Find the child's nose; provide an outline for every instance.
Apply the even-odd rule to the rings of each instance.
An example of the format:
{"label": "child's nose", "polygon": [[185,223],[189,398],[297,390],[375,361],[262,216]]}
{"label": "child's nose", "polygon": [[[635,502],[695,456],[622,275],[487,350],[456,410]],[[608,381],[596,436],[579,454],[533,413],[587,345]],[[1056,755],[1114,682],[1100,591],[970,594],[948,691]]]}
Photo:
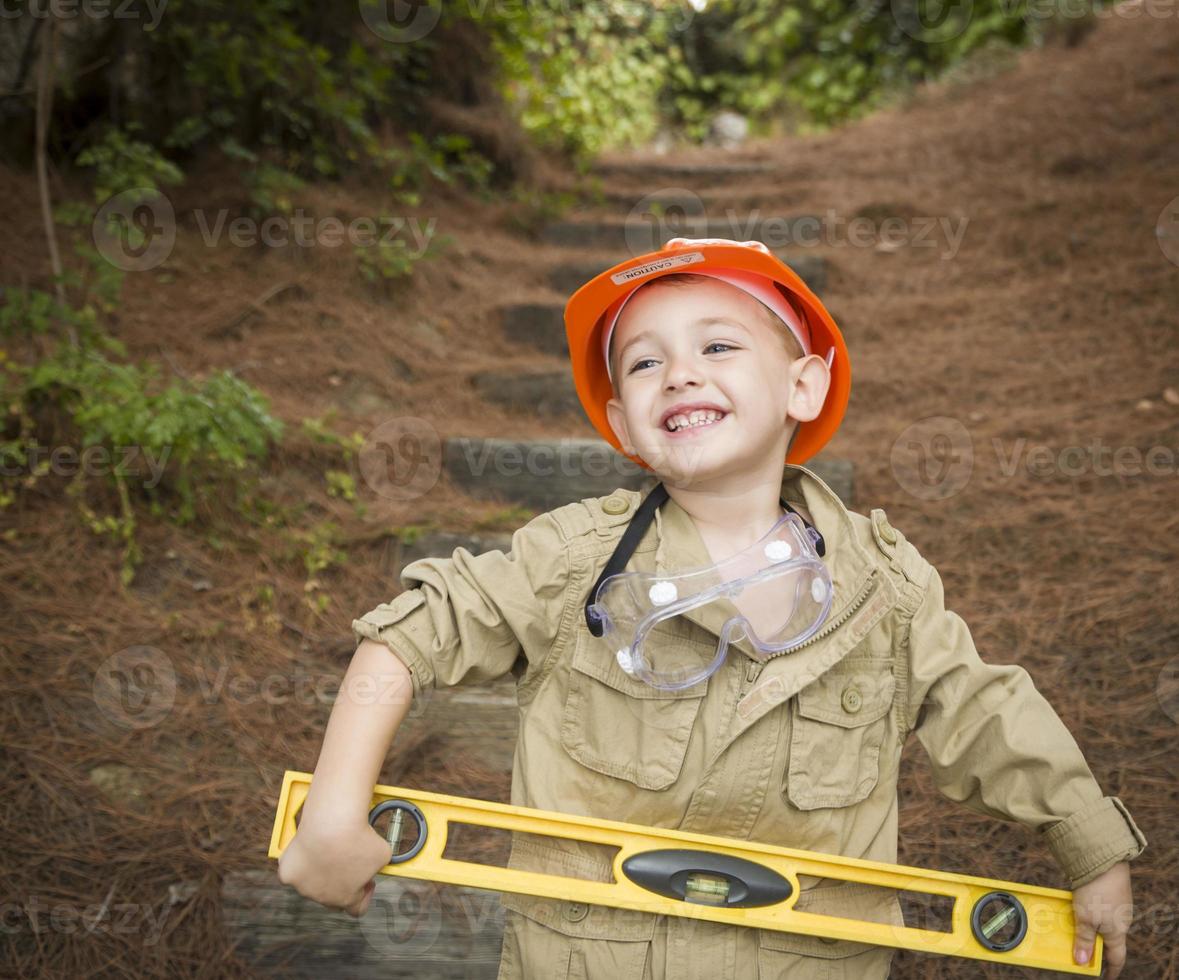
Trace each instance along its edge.
{"label": "child's nose", "polygon": [[689,384],[699,385],[702,380],[702,366],[696,358],[690,353],[673,353],[668,354],[665,364],[665,379],[668,387],[683,387]]}

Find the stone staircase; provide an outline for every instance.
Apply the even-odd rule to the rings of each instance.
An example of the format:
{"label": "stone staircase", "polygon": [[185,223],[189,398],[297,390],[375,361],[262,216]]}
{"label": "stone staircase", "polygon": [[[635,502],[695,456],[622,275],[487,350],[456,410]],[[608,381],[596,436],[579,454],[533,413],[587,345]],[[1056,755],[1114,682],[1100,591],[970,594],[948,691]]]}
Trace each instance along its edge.
{"label": "stone staircase", "polygon": [[[275,967],[282,951],[304,950],[281,969],[284,976],[383,977],[495,978],[504,917],[496,893],[451,886],[445,901],[433,884],[380,876],[372,909],[360,922],[302,899],[268,871],[231,876],[224,886],[226,921],[240,937],[242,954],[260,966]],[[675,187],[649,196],[612,194],[602,209],[587,217],[551,223],[540,236],[555,252],[547,278],[551,301],[504,305],[497,310],[507,341],[565,362],[558,368],[534,373],[484,372],[471,379],[483,398],[513,411],[572,421],[582,415],[568,366],[563,312],[568,296],[588,279],[627,256],[653,250],[673,236],[769,239],[765,222],[722,208],[727,186],[736,178],[770,172],[764,163],[602,166],[602,175],[647,181],[692,180],[694,188]],[[472,497],[542,511],[623,487],[646,492],[655,479],[600,439],[579,437],[539,440],[453,436],[444,442],[443,469],[452,485]],[[429,691],[424,708],[408,715],[397,737],[410,738],[424,731],[443,731],[472,760],[492,771],[510,773],[517,728],[514,681],[510,676],[485,687]],[[396,552],[381,571],[393,582],[407,563],[426,556],[450,557],[459,546],[475,554],[491,549],[510,550],[511,534],[479,535],[441,531],[422,535],[410,545],[395,544]],[[807,463],[850,506],[854,505],[851,461],[822,456]],[[775,250],[813,289],[822,292],[826,279],[824,259],[810,254]],[[407,932],[406,902],[425,911]],[[817,218],[802,215],[778,220],[788,224]],[[550,465],[526,465],[541,459]]]}

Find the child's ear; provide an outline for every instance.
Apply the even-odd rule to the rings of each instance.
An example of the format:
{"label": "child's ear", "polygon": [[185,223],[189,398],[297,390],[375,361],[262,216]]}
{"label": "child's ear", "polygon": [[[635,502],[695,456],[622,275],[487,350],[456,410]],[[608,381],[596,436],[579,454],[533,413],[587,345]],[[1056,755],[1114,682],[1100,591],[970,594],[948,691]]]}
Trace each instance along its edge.
{"label": "child's ear", "polygon": [[610,398],[606,404],[607,417],[612,430],[627,454],[634,455],[636,451],[634,446],[631,442],[623,408],[620,400],[616,398]]}
{"label": "child's ear", "polygon": [[826,360],[815,353],[792,363],[789,370],[792,385],[787,408],[788,417],[800,421],[811,421],[820,414],[830,387],[831,375]]}

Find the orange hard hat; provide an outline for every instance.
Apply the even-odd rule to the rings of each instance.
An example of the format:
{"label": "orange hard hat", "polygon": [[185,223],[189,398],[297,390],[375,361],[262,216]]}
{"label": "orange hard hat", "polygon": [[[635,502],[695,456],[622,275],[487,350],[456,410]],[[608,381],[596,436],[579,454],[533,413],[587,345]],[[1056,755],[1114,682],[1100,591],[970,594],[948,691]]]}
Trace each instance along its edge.
{"label": "orange hard hat", "polygon": [[760,242],[675,238],[659,250],[624,261],[592,278],[574,293],[565,307],[565,324],[576,392],[590,421],[607,442],[638,465],[652,469],[643,459],[625,452],[609,424],[605,406],[614,394],[603,349],[603,332],[634,289],[662,275],[713,271],[758,274],[785,289],[804,318],[812,352],[828,359],[831,379],[826,399],[818,417],[800,423],[784,462],[800,465],[816,454],[833,436],[843,419],[850,391],[851,372],[846,348],[840,331],[828,311],[797,274]]}

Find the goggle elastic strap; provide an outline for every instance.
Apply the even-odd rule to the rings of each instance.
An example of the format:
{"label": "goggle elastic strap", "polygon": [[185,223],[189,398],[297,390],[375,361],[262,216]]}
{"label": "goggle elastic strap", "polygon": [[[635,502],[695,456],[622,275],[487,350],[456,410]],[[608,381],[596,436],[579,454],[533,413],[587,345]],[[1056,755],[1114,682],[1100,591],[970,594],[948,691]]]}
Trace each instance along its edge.
{"label": "goggle elastic strap", "polygon": [[[665,487],[660,481],[641,503],[613,553],[589,593],[585,607],[585,616],[588,628],[595,639],[603,636],[603,624],[596,610],[591,608],[595,603],[600,587],[607,578],[623,571],[654,518],[654,513],[670,497]],[[825,556],[825,542],[820,532],[811,525],[781,497],[778,503],[789,512],[796,515],[802,520],[819,556]]]}

